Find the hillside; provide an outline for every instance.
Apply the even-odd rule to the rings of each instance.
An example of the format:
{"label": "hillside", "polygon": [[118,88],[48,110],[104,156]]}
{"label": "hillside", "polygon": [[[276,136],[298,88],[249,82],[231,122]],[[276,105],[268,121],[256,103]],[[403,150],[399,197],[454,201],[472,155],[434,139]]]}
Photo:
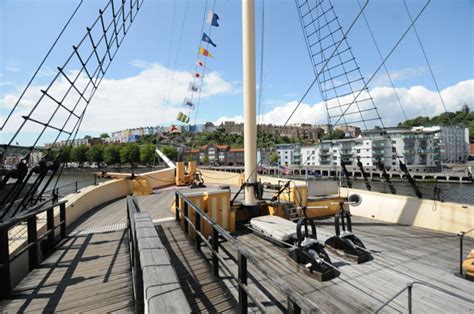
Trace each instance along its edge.
{"label": "hillside", "polygon": [[471,112],[468,106],[466,104],[461,111],[451,112],[446,112],[439,115],[433,117],[421,116],[411,119],[399,123],[398,126],[408,127],[408,128],[416,126],[437,126],[435,125],[445,126],[449,125],[458,126],[468,127],[470,135],[470,143],[474,143],[474,112]]}

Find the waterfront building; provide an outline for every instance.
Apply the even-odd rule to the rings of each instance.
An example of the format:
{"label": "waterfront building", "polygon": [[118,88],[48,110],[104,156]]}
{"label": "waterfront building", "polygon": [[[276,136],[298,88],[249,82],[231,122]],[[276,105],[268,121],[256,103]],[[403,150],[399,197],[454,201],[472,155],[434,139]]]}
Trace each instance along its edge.
{"label": "waterfront building", "polygon": [[[363,167],[375,168],[379,159],[386,169],[399,169],[399,159],[409,167],[420,166],[436,171],[440,171],[442,163],[451,162],[464,162],[468,159],[469,135],[467,128],[451,127],[438,127],[417,127],[410,129],[401,128],[373,129],[365,132],[357,138],[351,138],[323,141],[315,145],[297,148],[301,153],[301,165],[310,166],[339,165],[341,158],[348,165],[357,165],[357,160],[361,160]],[[290,163],[291,155],[291,143],[281,149],[281,153],[283,164],[291,165],[296,163]]]}
{"label": "waterfront building", "polygon": [[278,156],[278,160],[279,165],[284,166],[296,165],[300,165],[301,161],[301,146],[298,144],[277,144],[276,146],[275,144],[275,149]]}
{"label": "waterfront building", "polygon": [[130,143],[138,141],[142,136],[147,135],[155,135],[158,133],[159,129],[158,127],[141,127],[139,128],[135,128],[122,130],[114,132],[112,132],[110,141],[108,142],[115,143]]}

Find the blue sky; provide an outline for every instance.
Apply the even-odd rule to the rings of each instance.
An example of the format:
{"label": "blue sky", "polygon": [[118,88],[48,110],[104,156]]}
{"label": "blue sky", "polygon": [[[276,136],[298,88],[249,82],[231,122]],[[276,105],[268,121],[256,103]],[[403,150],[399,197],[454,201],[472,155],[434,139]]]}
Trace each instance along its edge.
{"label": "blue sky", "polygon": [[[145,0],[142,9],[106,77],[104,89],[91,104],[89,123],[84,122],[84,132],[93,134],[114,131],[118,128],[174,123],[173,118],[186,94],[182,89],[167,91],[163,84],[170,84],[170,78],[183,85],[194,69],[206,1],[167,1]],[[1,0],[0,5],[0,111],[2,119],[8,110],[6,96],[19,94],[79,1],[65,0]],[[260,54],[262,6],[265,5],[264,50],[263,113],[267,114],[266,119],[278,123],[274,118],[284,116],[304,92],[314,77],[294,1],[290,0],[256,1],[257,45],[257,58]],[[444,92],[449,109],[458,109],[464,101],[474,106],[473,84],[474,74],[474,0],[432,0],[426,11],[416,24],[440,87]],[[215,10],[220,18],[220,27],[212,29],[211,38],[218,46],[209,50],[217,57],[208,61],[208,67],[213,73],[203,91],[197,121],[223,121],[222,116],[239,121],[242,112],[241,1],[216,1]],[[412,31],[389,60],[387,64],[412,116],[439,113],[438,98],[432,96],[435,88],[415,37]],[[402,0],[371,0],[365,12],[384,55],[388,52],[409,24]],[[90,25],[106,2],[101,0],[85,0],[68,30],[52,54],[35,86],[47,83],[51,78],[50,70],[61,64],[70,52],[70,47],[82,37],[86,26]],[[364,75],[369,78],[380,63],[365,24],[361,18],[350,33],[348,39]],[[305,100],[306,106],[293,122],[324,123],[324,112],[317,106],[321,99],[316,87]],[[390,102],[382,103],[390,97],[387,82],[380,75],[370,86],[382,104],[376,104],[388,112],[380,112],[389,125],[400,121],[401,115],[390,111]],[[125,99],[128,95],[120,96],[124,103],[137,109],[142,103],[149,102],[145,116],[121,108],[110,94],[119,89],[113,85],[133,87],[134,99]],[[357,0],[332,0],[344,28],[352,22],[358,10]],[[407,0],[413,17],[426,2],[421,0]],[[147,85],[148,90],[141,90],[145,84],[140,81],[159,75],[157,86]],[[188,5],[179,52],[177,48],[186,5]],[[168,92],[174,95],[163,105]],[[430,99],[433,109],[427,108],[426,99]],[[150,89],[163,90],[159,92],[148,95]],[[96,123],[98,115],[102,117],[101,123]],[[208,0],[209,9],[215,2]]]}

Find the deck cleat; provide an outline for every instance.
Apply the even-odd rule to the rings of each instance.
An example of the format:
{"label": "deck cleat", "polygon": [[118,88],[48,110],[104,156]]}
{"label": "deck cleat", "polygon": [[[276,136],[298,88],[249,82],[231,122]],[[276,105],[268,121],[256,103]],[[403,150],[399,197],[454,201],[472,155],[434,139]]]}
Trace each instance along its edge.
{"label": "deck cleat", "polygon": [[[352,233],[352,227],[350,213],[343,208],[343,203],[340,204],[340,209],[335,216],[335,227],[336,235],[329,238],[325,241],[325,243],[328,249],[338,255],[355,261],[358,263],[363,263],[372,260],[373,258],[370,252],[366,249],[364,244],[357,236]],[[342,226],[342,232],[340,231]]]}
{"label": "deck cleat", "polygon": [[[299,264],[305,265],[303,266],[308,275],[320,281],[326,281],[336,277],[339,273],[332,264],[330,259],[324,248],[325,246],[323,242],[317,240],[314,221],[302,216],[297,223],[297,229],[295,242],[296,246],[292,247],[289,251],[289,256]],[[311,236],[308,231],[308,223],[311,225],[312,233]],[[302,228],[304,225],[304,234],[302,234]]]}

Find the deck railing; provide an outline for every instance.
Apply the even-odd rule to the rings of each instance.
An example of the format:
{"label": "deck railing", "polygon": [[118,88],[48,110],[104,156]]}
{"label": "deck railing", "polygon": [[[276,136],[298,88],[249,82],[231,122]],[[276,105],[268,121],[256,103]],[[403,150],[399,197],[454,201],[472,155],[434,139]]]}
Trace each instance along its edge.
{"label": "deck railing", "polygon": [[413,300],[412,293],[414,285],[421,285],[429,288],[443,293],[459,299],[469,303],[474,303],[474,299],[469,299],[462,296],[453,292],[431,284],[425,282],[417,281],[413,281],[404,288],[397,293],[376,310],[375,313],[380,313],[380,311],[391,303],[406,290],[408,291],[408,298],[407,302],[408,306],[408,313],[411,314],[413,310]]}
{"label": "deck railing", "polygon": [[[247,280],[249,273],[247,266],[247,261],[249,261],[279,289],[287,296],[288,313],[299,313],[302,311],[309,313],[319,312],[318,307],[306,298],[289,287],[286,282],[271,270],[260,262],[259,258],[246,246],[240,243],[230,235],[231,234],[212,220],[205,212],[195,205],[184,195],[179,191],[175,193],[176,215],[176,222],[183,218],[183,225],[184,233],[189,237],[191,227],[194,231],[195,237],[195,245],[197,250],[201,250],[202,244],[205,244],[211,252],[212,256],[212,267],[214,276],[219,276],[219,267],[221,266],[227,270],[231,277],[238,285],[238,299],[240,313],[248,313],[248,298],[250,298],[257,308],[264,313],[266,312],[265,306],[259,301],[255,297],[250,291]],[[221,238],[230,244],[237,252],[237,259],[238,273],[236,277],[227,264],[224,257],[219,252],[220,243],[219,238]],[[211,240],[210,241],[201,233],[201,219],[207,222],[212,230]],[[194,211],[194,221],[191,221],[189,210],[191,207]],[[178,207],[181,199],[183,202],[183,208]]]}
{"label": "deck railing", "polygon": [[143,313],[144,311],[143,281],[143,276],[141,268],[138,248],[136,232],[134,220],[134,216],[136,213],[140,213],[140,209],[135,198],[132,196],[127,196],[127,224],[129,244],[130,259],[130,263],[132,271],[132,284],[133,288],[135,309],[137,313]]}
{"label": "deck railing", "polygon": [[[57,243],[66,237],[66,200],[48,205],[53,199],[49,198],[26,211],[6,221],[0,222],[0,299],[11,297],[12,293],[10,264],[24,253],[28,251],[28,265],[30,271],[39,266],[41,262],[39,251],[39,242],[46,238],[46,243],[44,251],[45,255],[50,255],[53,251]],[[9,243],[9,230],[22,223],[26,223],[27,237],[27,244],[14,252],[10,252]],[[46,231],[38,237],[37,215],[46,212]],[[59,223],[55,226],[54,209],[59,205]],[[59,238],[56,241],[55,230],[60,227]]]}

